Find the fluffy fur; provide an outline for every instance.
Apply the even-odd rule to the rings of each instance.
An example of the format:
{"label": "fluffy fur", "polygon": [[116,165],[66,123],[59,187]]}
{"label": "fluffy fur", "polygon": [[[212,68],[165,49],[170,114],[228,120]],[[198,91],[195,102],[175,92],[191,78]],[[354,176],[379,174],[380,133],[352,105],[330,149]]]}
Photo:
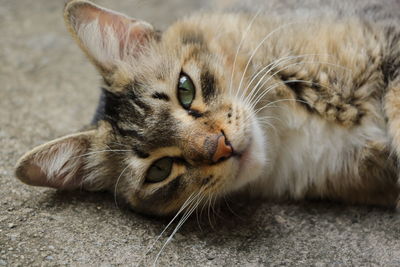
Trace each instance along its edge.
{"label": "fluffy fur", "polygon": [[[25,155],[17,165],[17,178],[30,184],[68,189],[81,187],[91,190],[109,190],[122,197],[138,211],[161,215],[168,214],[240,191],[246,191],[253,195],[276,199],[325,198],[354,203],[395,206],[399,195],[398,178],[398,157],[400,150],[399,93],[400,41],[399,17],[394,11],[400,4],[395,1],[355,1],[350,4],[308,0],[294,7],[284,1],[271,1],[262,6],[237,8],[233,11],[196,14],[176,22],[161,34],[149,24],[97,6],[87,1],[73,0],[66,5],[64,14],[67,26],[74,38],[99,71],[104,80],[102,96],[97,112],[89,131],[64,138],[40,147]],[[153,163],[164,157],[176,158],[170,175],[163,182],[148,183],[145,176]],[[189,75],[196,88],[195,98],[189,109],[182,107],[177,98],[177,83],[181,73]],[[213,159],[221,133],[235,152],[217,163]]]}

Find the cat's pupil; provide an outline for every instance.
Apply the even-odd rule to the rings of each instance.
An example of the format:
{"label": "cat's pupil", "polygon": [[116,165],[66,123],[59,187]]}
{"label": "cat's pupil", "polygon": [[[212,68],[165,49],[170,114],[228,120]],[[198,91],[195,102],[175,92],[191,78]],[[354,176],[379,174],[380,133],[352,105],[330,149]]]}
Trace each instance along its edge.
{"label": "cat's pupil", "polygon": [[169,157],[165,157],[158,160],[151,165],[147,172],[146,178],[146,182],[153,183],[160,182],[167,178],[170,174],[172,169],[173,163],[173,159]]}
{"label": "cat's pupil", "polygon": [[181,74],[179,79],[178,86],[178,99],[183,107],[186,109],[189,109],[194,99],[195,95],[195,87],[191,79],[185,74]]}

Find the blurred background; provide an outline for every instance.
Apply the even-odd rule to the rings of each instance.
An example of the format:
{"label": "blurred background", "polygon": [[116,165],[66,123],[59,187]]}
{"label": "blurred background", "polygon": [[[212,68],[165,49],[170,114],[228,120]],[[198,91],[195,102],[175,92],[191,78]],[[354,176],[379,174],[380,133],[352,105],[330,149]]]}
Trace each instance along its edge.
{"label": "blurred background", "polygon": [[[110,193],[60,192],[49,189],[29,187],[16,180],[13,174],[13,169],[17,159],[24,153],[35,146],[60,136],[74,132],[89,122],[94,111],[99,93],[99,77],[66,31],[62,16],[63,0],[0,0],[0,266],[22,266],[83,265],[106,266],[129,265],[149,266],[163,243],[172,230],[168,230],[148,256],[143,256],[147,248],[163,230],[168,221],[140,216],[124,207],[117,207]],[[378,264],[400,266],[400,214],[387,210],[369,207],[352,207],[324,202],[288,203],[276,204],[272,203],[246,202],[234,207],[238,215],[224,214],[209,219],[206,212],[201,219],[191,218],[175,236],[160,257],[159,266],[256,266],[279,265],[365,265]],[[144,1],[122,0],[104,0],[95,2],[104,6],[150,22],[160,29],[164,29],[174,20],[203,8],[206,2],[193,0],[148,0]],[[228,1],[217,1],[219,5]]]}

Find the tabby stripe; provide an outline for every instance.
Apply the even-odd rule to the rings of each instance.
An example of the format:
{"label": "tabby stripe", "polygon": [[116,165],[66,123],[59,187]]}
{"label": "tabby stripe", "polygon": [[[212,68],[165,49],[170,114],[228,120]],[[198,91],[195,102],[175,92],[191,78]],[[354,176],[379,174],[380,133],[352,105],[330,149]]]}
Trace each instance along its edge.
{"label": "tabby stripe", "polygon": [[200,79],[203,98],[205,102],[208,102],[215,96],[216,92],[216,80],[213,74],[206,70],[206,71],[202,73]]}
{"label": "tabby stripe", "polygon": [[149,112],[151,110],[150,106],[143,102],[141,99],[134,91],[130,90],[127,94],[127,97],[132,100],[135,104],[136,105],[144,110],[144,111]]}
{"label": "tabby stripe", "polygon": [[182,33],[182,43],[186,45],[187,44],[195,44],[203,46],[205,44],[204,39],[204,38],[201,32],[197,32],[192,30],[190,31],[186,31]]}
{"label": "tabby stripe", "polygon": [[130,136],[134,137],[138,139],[143,139],[143,136],[139,134],[136,130],[130,129],[126,129],[118,128],[119,133],[123,136]]}
{"label": "tabby stripe", "polygon": [[[111,122],[114,122],[114,124],[119,121],[123,121],[141,126],[143,125],[145,116],[146,115],[144,111],[140,112],[136,102],[134,102],[128,98],[125,94],[115,94],[104,90],[105,98],[104,96],[105,101],[104,110],[105,115],[104,118]],[[134,103],[129,103],[132,101]]]}
{"label": "tabby stripe", "polygon": [[148,158],[150,155],[147,153],[141,150],[136,147],[133,147],[132,149],[137,156],[144,159],[144,158]]}
{"label": "tabby stripe", "polygon": [[199,118],[203,116],[203,114],[196,110],[190,109],[189,111],[188,109],[188,114],[193,117],[195,118]]}
{"label": "tabby stripe", "polygon": [[160,100],[169,101],[170,99],[168,95],[164,93],[160,92],[156,92],[152,94],[152,98],[158,99]]}
{"label": "tabby stripe", "polygon": [[309,82],[304,82],[296,81],[298,80],[294,77],[289,77],[282,73],[277,76],[283,81],[285,86],[292,90],[292,91],[295,95],[297,100],[299,100],[297,103],[304,107],[310,112],[315,112],[314,108],[311,107],[308,103],[303,97],[304,93],[304,89],[315,83]]}

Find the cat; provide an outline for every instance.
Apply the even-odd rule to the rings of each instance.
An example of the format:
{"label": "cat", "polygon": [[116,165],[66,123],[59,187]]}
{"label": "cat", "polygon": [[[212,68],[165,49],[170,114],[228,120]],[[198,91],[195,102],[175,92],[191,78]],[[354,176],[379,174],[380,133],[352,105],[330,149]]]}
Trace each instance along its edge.
{"label": "cat", "polygon": [[24,155],[16,165],[16,177],[26,184],[63,189],[108,190],[128,203],[135,211],[155,215],[169,215],[185,210],[193,211],[199,204],[221,199],[228,195],[241,192],[270,199],[328,199],[354,204],[397,206],[399,194],[400,115],[400,30],[399,1],[358,1],[345,4],[334,1],[304,1],[302,9],[288,1],[264,1],[264,7],[252,5],[232,11],[198,13],[179,20],[162,33],[150,24],[107,9],[85,0],[72,0],[65,4],[64,17],[69,32],[102,76],[102,93],[94,120],[83,131],[60,138],[38,147]]}

